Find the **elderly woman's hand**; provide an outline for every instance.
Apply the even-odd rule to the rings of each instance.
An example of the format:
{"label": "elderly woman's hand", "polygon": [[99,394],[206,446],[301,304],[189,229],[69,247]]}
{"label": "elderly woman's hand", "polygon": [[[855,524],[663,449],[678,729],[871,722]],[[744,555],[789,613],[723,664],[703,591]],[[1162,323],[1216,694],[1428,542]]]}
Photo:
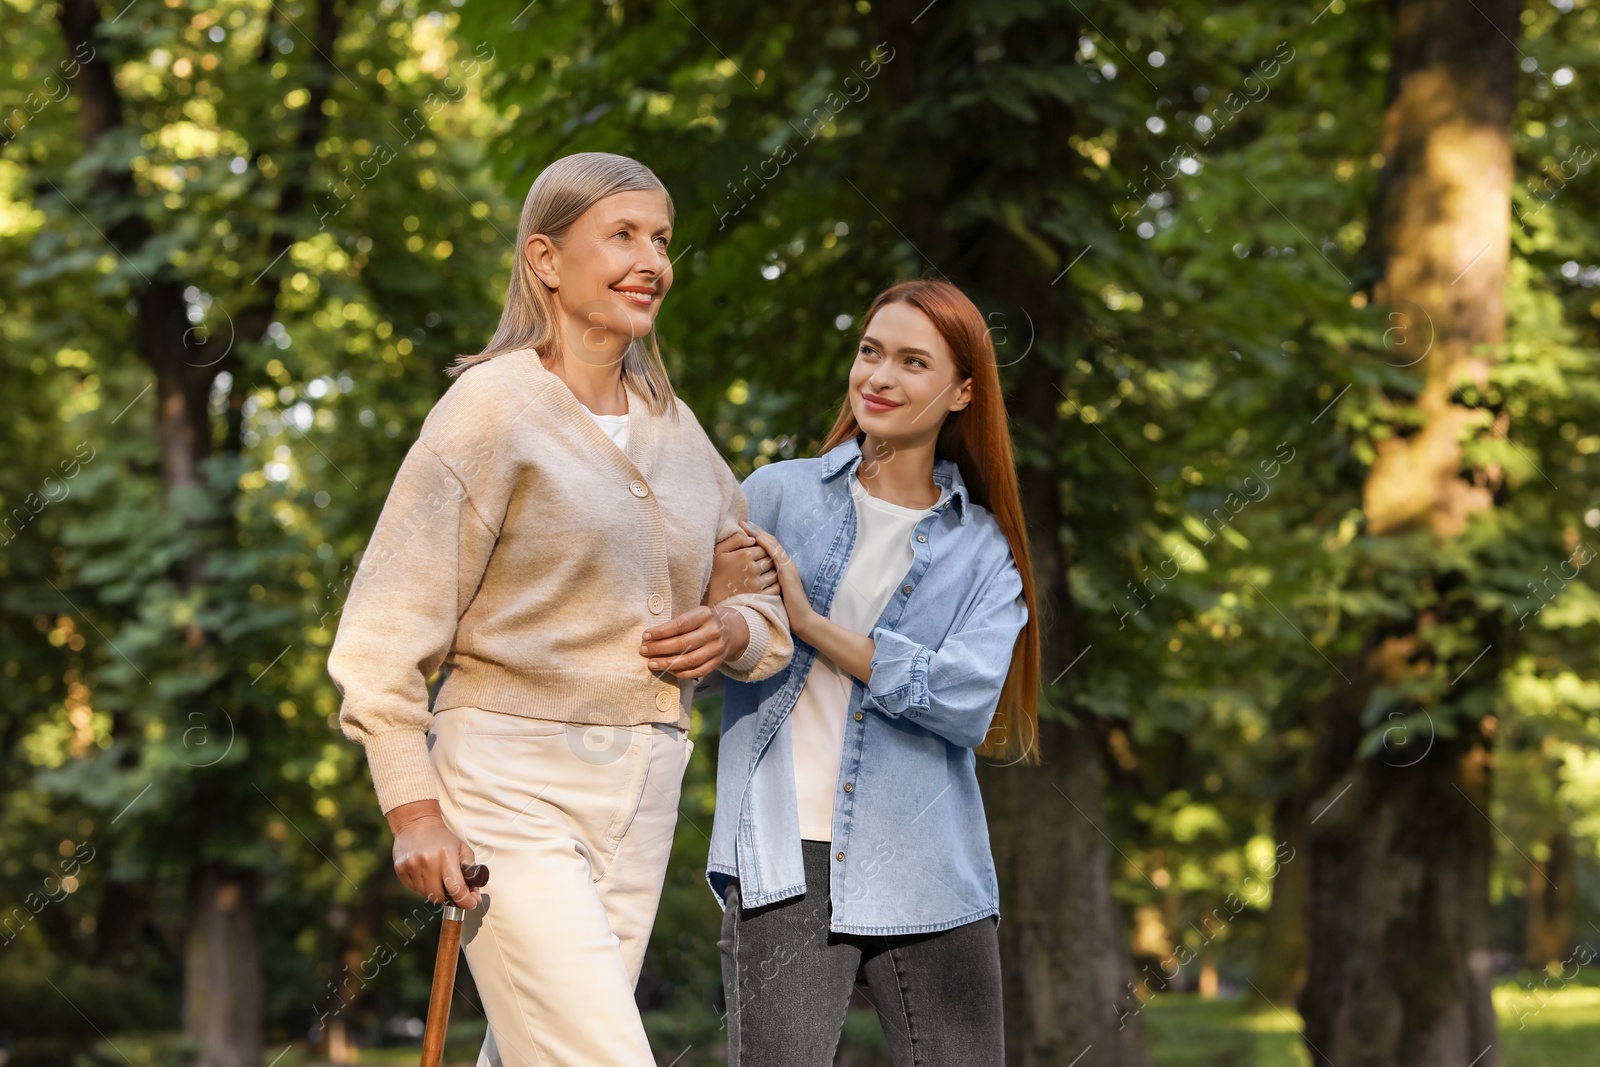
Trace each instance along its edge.
{"label": "elderly woman's hand", "polygon": [[648,669],[664,671],[676,677],[696,679],[708,675],[726,661],[738,659],[748,648],[750,636],[748,626],[742,613],[733,607],[702,604],[644,631],[639,653],[648,659]]}
{"label": "elderly woman's hand", "polygon": [[434,799],[401,804],[387,813],[394,842],[392,851],[395,871],[404,884],[433,903],[453,902],[457,906],[468,909],[477,908],[481,902],[481,895],[464,881],[463,869],[476,863],[470,845],[455,836],[444,823],[439,803]]}

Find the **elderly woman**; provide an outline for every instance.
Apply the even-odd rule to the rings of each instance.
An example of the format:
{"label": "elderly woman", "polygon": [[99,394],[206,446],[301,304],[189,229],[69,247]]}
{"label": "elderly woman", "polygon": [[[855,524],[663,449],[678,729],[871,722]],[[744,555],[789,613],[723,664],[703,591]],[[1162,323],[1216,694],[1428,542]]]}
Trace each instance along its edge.
{"label": "elderly woman", "polygon": [[[579,153],[555,161],[534,182],[523,209],[506,305],[498,330],[485,351],[462,359],[397,474],[344,610],[328,669],[343,694],[341,730],[365,747],[379,802],[394,834],[394,864],[403,883],[431,900],[469,908],[463,944],[491,1031],[478,1063],[495,1067],[650,1067],[654,1062],[633,997],[661,892],[691,743],[686,734],[695,680],[717,669],[741,681],[768,678],[788,664],[793,647],[780,595],[751,591],[705,606],[715,547],[748,513],[738,482],[670,383],[654,339],[654,318],[671,284],[672,201],[656,175],[633,159],[605,153]],[[465,885],[461,867],[478,860],[492,864],[493,880],[481,894]],[[430,707],[430,678],[444,674]]]}

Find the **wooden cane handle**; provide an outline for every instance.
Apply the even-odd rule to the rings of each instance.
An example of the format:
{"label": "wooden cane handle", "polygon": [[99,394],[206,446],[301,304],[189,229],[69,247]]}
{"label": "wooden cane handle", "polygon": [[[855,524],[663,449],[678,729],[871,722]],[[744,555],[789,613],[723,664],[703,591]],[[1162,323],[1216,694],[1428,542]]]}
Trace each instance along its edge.
{"label": "wooden cane handle", "polygon": [[463,865],[462,872],[466,885],[470,888],[480,888],[487,884],[490,872],[487,866],[483,864]]}

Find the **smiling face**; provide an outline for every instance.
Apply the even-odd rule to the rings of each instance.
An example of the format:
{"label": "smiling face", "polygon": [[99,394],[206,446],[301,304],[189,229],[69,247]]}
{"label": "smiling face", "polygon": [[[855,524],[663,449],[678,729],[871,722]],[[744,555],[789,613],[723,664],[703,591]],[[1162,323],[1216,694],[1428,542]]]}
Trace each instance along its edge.
{"label": "smiling face", "polygon": [[666,195],[656,190],[619,192],[596,201],[572,223],[558,246],[544,234],[532,234],[523,250],[530,266],[550,290],[570,348],[577,347],[580,358],[618,358],[631,340],[649,335],[661,302],[673,282],[668,248],[672,230]]}
{"label": "smiling face", "polygon": [[916,307],[903,301],[885,304],[866,325],[849,378],[849,398],[857,422],[867,434],[888,442],[917,440],[935,436],[948,413],[965,408],[971,401],[971,377],[961,378],[951,349],[931,320]]}

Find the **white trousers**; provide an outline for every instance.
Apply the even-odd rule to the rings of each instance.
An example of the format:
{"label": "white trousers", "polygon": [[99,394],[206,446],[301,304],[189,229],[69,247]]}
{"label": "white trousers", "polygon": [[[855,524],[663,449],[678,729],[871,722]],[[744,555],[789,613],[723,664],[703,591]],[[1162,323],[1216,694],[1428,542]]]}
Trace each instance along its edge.
{"label": "white trousers", "polygon": [[490,1027],[477,1067],[655,1067],[634,997],[672,846],[680,787],[693,744],[676,725],[598,726],[533,719],[469,707],[438,712],[428,738],[444,821],[491,869],[482,904],[463,923],[463,948]]}

